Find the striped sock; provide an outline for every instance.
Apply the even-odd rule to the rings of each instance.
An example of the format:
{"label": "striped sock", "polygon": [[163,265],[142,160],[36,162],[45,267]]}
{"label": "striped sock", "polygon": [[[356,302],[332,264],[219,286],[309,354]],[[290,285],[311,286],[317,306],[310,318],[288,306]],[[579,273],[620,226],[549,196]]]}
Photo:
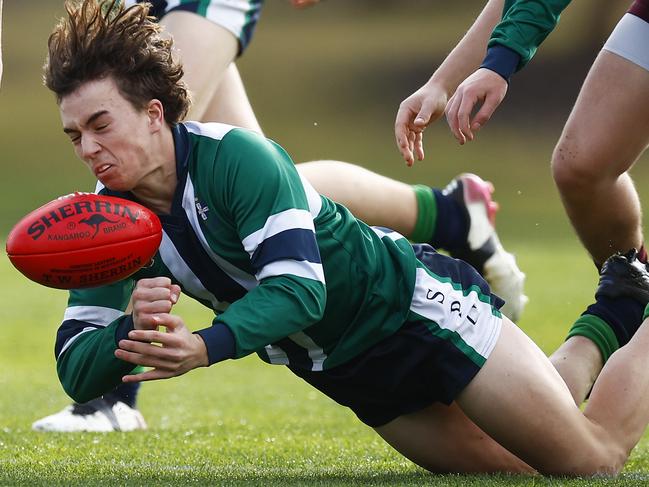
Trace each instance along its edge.
{"label": "striped sock", "polygon": [[576,320],[569,333],[567,338],[574,336],[583,336],[592,340],[599,349],[605,363],[610,355],[629,341],[643,321],[642,317],[646,307],[634,299],[626,297],[613,299],[608,297],[600,296],[595,303],[591,304],[581,316]]}

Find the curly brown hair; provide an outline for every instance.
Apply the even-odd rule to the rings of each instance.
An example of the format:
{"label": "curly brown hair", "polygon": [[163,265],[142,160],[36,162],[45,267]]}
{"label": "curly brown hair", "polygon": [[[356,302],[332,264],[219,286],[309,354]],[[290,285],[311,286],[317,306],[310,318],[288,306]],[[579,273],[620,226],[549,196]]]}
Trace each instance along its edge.
{"label": "curly brown hair", "polygon": [[183,67],[172,56],[173,40],[161,37],[161,27],[148,15],[150,4],[144,3],[125,8],[120,0],[85,0],[78,2],[66,0],[65,5],[68,17],[60,20],[48,40],[48,54],[44,69],[44,84],[56,94],[57,102],[86,82],[110,77],[114,79],[121,94],[138,109],[144,109],[151,99],[158,99],[163,104],[166,123],[172,125],[182,120],[190,107],[190,98],[186,84],[182,81]]}

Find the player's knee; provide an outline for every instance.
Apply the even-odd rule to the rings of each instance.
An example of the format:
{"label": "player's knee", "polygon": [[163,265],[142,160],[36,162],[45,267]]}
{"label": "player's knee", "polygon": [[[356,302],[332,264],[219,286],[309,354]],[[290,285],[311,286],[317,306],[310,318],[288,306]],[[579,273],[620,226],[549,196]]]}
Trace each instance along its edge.
{"label": "player's knee", "polygon": [[579,189],[588,187],[592,187],[593,181],[597,179],[599,174],[596,155],[584,150],[577,144],[565,139],[561,139],[554,150],[551,163],[552,175],[559,189]]}
{"label": "player's knee", "polygon": [[586,477],[603,476],[612,477],[618,475],[623,468],[628,457],[629,452],[616,443],[610,442],[598,442],[590,448],[586,447],[581,449],[573,445],[571,452],[562,455],[558,465],[539,468],[540,473],[546,474],[579,477]]}

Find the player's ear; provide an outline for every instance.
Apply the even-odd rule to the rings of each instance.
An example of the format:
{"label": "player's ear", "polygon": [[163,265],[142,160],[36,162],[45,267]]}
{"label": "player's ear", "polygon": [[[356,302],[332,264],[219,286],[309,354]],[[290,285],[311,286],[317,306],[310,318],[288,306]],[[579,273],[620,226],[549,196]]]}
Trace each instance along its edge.
{"label": "player's ear", "polygon": [[152,131],[152,132],[156,132],[162,128],[165,124],[164,113],[164,108],[160,100],[156,99],[153,99],[148,102],[146,110],[147,110],[147,115],[149,119],[149,125]]}

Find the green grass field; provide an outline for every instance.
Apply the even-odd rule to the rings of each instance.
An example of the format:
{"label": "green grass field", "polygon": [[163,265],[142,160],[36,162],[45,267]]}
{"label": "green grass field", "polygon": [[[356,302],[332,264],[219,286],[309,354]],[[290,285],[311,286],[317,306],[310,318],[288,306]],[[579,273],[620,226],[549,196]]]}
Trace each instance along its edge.
{"label": "green grass field", "polygon": [[[174,380],[144,385],[139,405],[150,426],[146,432],[101,434],[44,434],[30,431],[31,422],[68,404],[56,378],[52,350],[55,331],[65,302],[65,292],[42,288],[21,277],[4,258],[0,262],[0,309],[4,309],[0,342],[0,485],[250,485],[490,485],[635,485],[649,481],[649,442],[647,438],[637,447],[623,476],[615,480],[567,480],[498,476],[432,476],[400,456],[346,410],[292,376],[285,368],[265,365],[254,356],[199,370]],[[528,290],[531,300],[521,325],[548,353],[560,343],[564,332],[593,292],[594,273],[578,246],[566,243],[548,246],[528,244],[515,249],[529,280]],[[209,314],[188,299],[179,305],[179,311],[194,328],[210,320]]]}

